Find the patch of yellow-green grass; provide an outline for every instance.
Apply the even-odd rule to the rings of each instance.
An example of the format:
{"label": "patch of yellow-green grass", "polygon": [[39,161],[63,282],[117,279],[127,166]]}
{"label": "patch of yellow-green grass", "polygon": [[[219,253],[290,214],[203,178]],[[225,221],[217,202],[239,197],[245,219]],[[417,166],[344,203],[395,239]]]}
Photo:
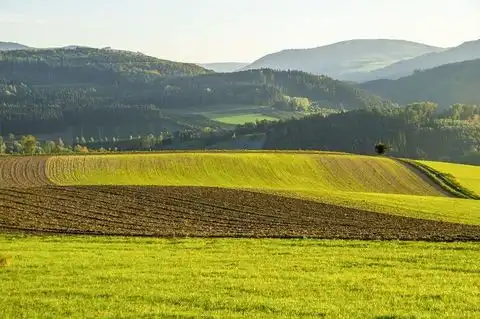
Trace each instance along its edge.
{"label": "patch of yellow-green grass", "polygon": [[476,195],[480,196],[480,166],[457,164],[441,162],[423,161],[419,161],[420,163],[428,166],[439,172],[448,176],[452,178],[456,181],[462,186],[465,187],[476,194]]}
{"label": "patch of yellow-green grass", "polygon": [[0,318],[290,318],[480,318],[478,287],[480,283],[480,245],[476,243],[375,242],[369,241],[206,239],[184,239],[180,240],[112,237],[12,237],[0,235],[0,254],[14,255],[15,261],[10,267],[0,269]]}
{"label": "patch of yellow-green grass", "polygon": [[112,155],[53,157],[47,161],[47,175],[55,183],[61,185],[154,185],[177,186],[207,186],[237,188],[250,188],[268,190],[314,190],[423,195],[442,196],[442,192],[402,164],[387,158],[372,157],[355,155],[284,153],[182,153],[158,154],[126,154]]}
{"label": "patch of yellow-green grass", "polygon": [[260,152],[242,153],[218,153],[123,154],[115,155],[63,156],[49,158],[47,165],[47,172],[50,179],[60,185],[160,185],[183,186],[205,186],[249,189],[264,192],[279,193],[288,196],[300,197],[332,204],[378,212],[412,217],[471,224],[480,224],[480,201],[468,200],[447,197],[417,172],[400,163],[387,158],[321,153],[264,153]]}
{"label": "patch of yellow-green grass", "polygon": [[279,119],[269,116],[267,116],[262,114],[254,113],[248,113],[246,114],[241,114],[223,115],[212,117],[210,118],[213,120],[224,123],[229,124],[244,124],[250,122],[250,123],[254,123],[257,121],[267,120],[268,121],[275,121]]}
{"label": "patch of yellow-green grass", "polygon": [[325,192],[312,190],[310,191],[301,190],[297,191],[279,191],[275,193],[313,200],[335,205],[349,207],[376,212],[385,213],[402,216],[466,224],[480,225],[480,201],[471,199],[464,199],[448,197],[406,195],[398,194],[365,193],[347,192]]}

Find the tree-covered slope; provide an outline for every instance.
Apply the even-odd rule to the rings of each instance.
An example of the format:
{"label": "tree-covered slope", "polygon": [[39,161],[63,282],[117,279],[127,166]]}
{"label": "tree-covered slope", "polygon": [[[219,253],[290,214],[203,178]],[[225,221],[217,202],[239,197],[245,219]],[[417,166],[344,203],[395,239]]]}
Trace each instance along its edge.
{"label": "tree-covered slope", "polygon": [[[164,93],[165,99],[170,100],[169,105],[176,105],[180,103],[184,105],[208,105],[226,103],[263,105],[272,105],[278,102],[284,102],[286,97],[304,97],[325,107],[351,109],[375,107],[390,107],[390,102],[343,82],[324,76],[318,76],[298,71],[276,71],[269,69],[261,69],[222,74],[210,74],[191,77],[179,77],[162,79],[157,83],[168,93]],[[193,97],[193,101],[188,100]]]}
{"label": "tree-covered slope", "polygon": [[[379,142],[383,142],[390,148],[388,154],[393,156],[420,159],[451,161],[480,165],[480,109],[468,110],[459,114],[454,109],[437,116],[434,103],[416,103],[401,108],[386,110],[357,110],[328,116],[314,115],[300,119],[294,119],[276,123],[261,123],[241,126],[237,130],[237,137],[245,134],[262,133],[266,135],[265,149],[286,149],[295,150],[304,149],[348,152],[364,154],[375,154],[374,145]],[[466,118],[466,112],[471,114]],[[465,118],[463,121],[457,118]]]}
{"label": "tree-covered slope", "polygon": [[423,71],[417,71],[412,75],[395,80],[378,80],[364,83],[359,85],[359,87],[399,103],[407,103],[426,100],[435,102],[444,107],[457,103],[476,104],[480,104],[480,59],[475,60],[449,64]]}
{"label": "tree-covered slope", "polygon": [[311,49],[300,49],[286,50],[276,53],[270,54],[261,58],[244,69],[252,69],[269,68],[283,70],[299,70],[320,75],[325,75],[343,80],[357,80],[359,73],[364,73],[381,68],[401,60],[413,58],[427,53],[443,51],[443,49],[422,44],[400,40],[368,39],[362,40],[351,40]]}
{"label": "tree-covered slope", "polygon": [[[32,134],[62,131],[72,127],[81,128],[90,127],[90,132],[99,130],[107,132],[118,131],[118,126],[128,131],[121,134],[122,137],[138,134],[158,133],[163,130],[171,131],[172,127],[166,122],[177,122],[181,119],[182,125],[173,127],[184,127],[193,119],[196,127],[202,126],[198,118],[190,116],[205,110],[222,110],[225,105],[244,105],[248,108],[270,106],[282,112],[308,112],[310,108],[323,107],[340,109],[383,108],[390,106],[389,102],[344,83],[324,76],[316,76],[301,72],[284,72],[268,70],[258,70],[224,74],[206,74],[194,76],[156,76],[147,81],[145,77],[145,69],[138,71],[143,79],[122,72],[132,72],[132,66],[126,71],[112,72],[105,69],[105,64],[97,62],[98,67],[66,68],[44,65],[46,72],[26,72],[10,73],[18,78],[37,81],[33,82],[14,80],[0,80],[0,130],[2,135],[31,133]],[[69,83],[59,81],[63,76],[74,80]],[[215,127],[213,121],[204,121],[204,126]],[[151,123],[155,128],[151,133],[145,131]],[[70,77],[70,70],[79,69],[81,74],[73,71],[74,76]],[[31,71],[31,67],[25,61],[24,66]],[[112,78],[103,77],[108,71]],[[89,82],[74,82],[80,80]]]}
{"label": "tree-covered slope", "polygon": [[85,83],[110,84],[121,81],[148,81],[160,76],[181,76],[203,74],[209,71],[194,64],[187,64],[158,59],[139,53],[108,49],[98,49],[82,47],[70,48],[27,50],[20,50],[0,52],[0,77],[11,80],[17,80],[40,85],[59,85]]}

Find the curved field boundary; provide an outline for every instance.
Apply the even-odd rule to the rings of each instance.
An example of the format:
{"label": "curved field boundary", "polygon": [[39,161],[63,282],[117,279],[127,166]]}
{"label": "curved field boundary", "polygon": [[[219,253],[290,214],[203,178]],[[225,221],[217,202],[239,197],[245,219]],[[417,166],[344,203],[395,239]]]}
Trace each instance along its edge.
{"label": "curved field boundary", "polygon": [[47,162],[47,177],[58,185],[146,185],[169,186],[199,186],[237,188],[250,188],[266,190],[278,189],[295,190],[313,190],[399,194],[441,196],[446,195],[437,186],[425,181],[423,175],[391,159],[356,155],[347,155],[315,153],[245,153],[177,153],[134,154],[71,156],[57,156],[49,158]]}
{"label": "curved field boundary", "polygon": [[405,159],[398,159],[398,160],[407,164],[422,172],[446,191],[454,196],[461,198],[470,199],[480,200],[480,196],[479,196],[469,189],[460,184],[455,178],[454,176],[440,172],[429,166],[425,164],[421,163],[417,161]]}
{"label": "curved field boundary", "polygon": [[22,157],[18,156],[7,156],[3,157],[0,157],[0,188],[15,187],[32,187],[48,185],[54,185],[48,178],[46,173],[47,157],[41,156]]}
{"label": "curved field boundary", "polygon": [[403,217],[371,212],[268,194],[229,189],[196,187],[144,187],[112,186],[47,187],[24,189],[5,189],[0,192],[0,229],[4,231],[16,231],[40,233],[49,233],[175,237],[193,236],[198,237],[253,237],[300,238],[305,237],[331,239],[454,241],[480,241],[480,227]]}

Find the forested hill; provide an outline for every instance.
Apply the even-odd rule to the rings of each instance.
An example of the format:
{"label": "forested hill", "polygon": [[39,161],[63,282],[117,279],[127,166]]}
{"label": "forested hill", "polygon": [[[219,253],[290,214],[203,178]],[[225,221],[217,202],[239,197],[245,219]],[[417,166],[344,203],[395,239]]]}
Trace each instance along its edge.
{"label": "forested hill", "polygon": [[204,105],[232,103],[237,104],[270,105],[287,103],[292,98],[298,97],[305,98],[314,103],[324,107],[341,109],[376,108],[390,107],[391,103],[376,96],[343,82],[324,76],[318,76],[298,71],[276,71],[269,69],[261,69],[222,74],[210,74],[191,77],[184,77],[168,78],[157,81],[158,85],[168,92],[163,98],[175,103],[168,103],[164,106],[181,104],[188,105]]}
{"label": "forested hill", "polygon": [[480,59],[475,60],[449,64],[432,69],[421,71],[417,71],[413,75],[396,80],[377,80],[360,84],[361,88],[377,94],[381,96],[402,104],[410,103],[416,101],[433,101],[445,108],[455,103],[476,104],[480,104]]}
{"label": "forested hill", "polygon": [[0,77],[9,80],[17,80],[33,84],[46,85],[60,85],[82,83],[109,84],[120,81],[149,81],[161,76],[188,76],[209,73],[206,69],[194,64],[188,64],[162,60],[139,53],[108,49],[99,49],[80,47],[72,48],[25,50],[6,51],[0,52]]}
{"label": "forested hill", "polygon": [[[67,62],[60,58],[45,57],[48,63],[25,59],[20,63],[6,59],[0,63],[8,72],[0,70],[0,99],[0,134],[54,134],[68,130],[92,136],[97,130],[120,137],[136,134],[154,133],[193,126],[198,128],[216,126],[211,120],[198,118],[204,109],[221,110],[226,105],[233,105],[262,108],[267,106],[275,111],[305,114],[316,108],[343,109],[374,108],[389,108],[391,103],[357,88],[331,78],[294,71],[253,70],[226,74],[207,73],[194,76],[163,76],[156,74],[149,76],[154,64],[125,62],[108,64],[105,60],[88,60],[81,62],[74,58],[78,52]],[[90,52],[91,49],[83,49],[79,52]],[[145,59],[149,57],[138,56]]]}
{"label": "forested hill", "polygon": [[390,149],[388,153],[393,156],[448,161],[460,162],[480,165],[480,107],[462,105],[458,104],[440,114],[436,112],[436,105],[432,103],[414,103],[401,108],[380,110],[356,110],[328,116],[314,115],[300,119],[294,119],[276,123],[269,123],[249,124],[238,128],[236,136],[258,133],[262,133],[266,135],[265,149],[289,149],[294,150],[305,149],[351,152],[349,153],[375,154],[374,145],[380,142],[385,143]]}

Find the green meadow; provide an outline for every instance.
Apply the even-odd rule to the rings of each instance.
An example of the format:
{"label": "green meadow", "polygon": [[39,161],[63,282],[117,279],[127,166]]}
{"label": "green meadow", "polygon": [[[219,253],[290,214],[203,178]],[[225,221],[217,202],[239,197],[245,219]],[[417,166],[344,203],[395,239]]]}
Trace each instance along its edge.
{"label": "green meadow", "polygon": [[0,238],[0,255],[9,258],[8,264],[0,267],[0,312],[3,318],[157,318],[353,318],[474,318],[480,316],[480,245],[476,243],[370,242],[356,241],[212,239],[160,239],[112,237],[23,237],[3,234]]}

